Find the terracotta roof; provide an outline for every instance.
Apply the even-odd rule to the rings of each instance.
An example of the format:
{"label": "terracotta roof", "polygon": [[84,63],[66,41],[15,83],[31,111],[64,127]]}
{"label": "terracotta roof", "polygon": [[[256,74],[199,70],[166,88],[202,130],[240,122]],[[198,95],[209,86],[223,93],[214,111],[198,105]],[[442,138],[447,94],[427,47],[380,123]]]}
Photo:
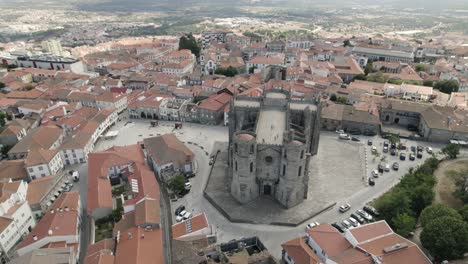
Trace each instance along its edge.
{"label": "terracotta roof", "polygon": [[[64,209],[60,211],[54,210],[47,211],[36,226],[18,246],[18,250],[22,249],[32,244],[38,243],[41,244],[41,240],[50,236],[58,238],[62,236],[78,236],[79,232],[78,223],[78,218],[79,214],[78,209],[78,203],[74,204],[68,204],[69,206],[67,210]],[[67,196],[74,196],[79,197],[78,192],[70,192],[68,193],[64,193],[59,197],[55,203],[62,204],[64,200],[68,200]],[[55,242],[66,242],[64,241],[59,241],[55,240]],[[35,236],[38,239],[34,239]]]}
{"label": "terracotta roof", "polygon": [[188,161],[192,161],[194,157],[194,153],[181,142],[177,138],[174,134],[165,134],[165,135],[149,138],[144,139],[145,148],[154,160],[159,164],[165,164],[173,162],[180,164],[184,164]]}
{"label": "terracotta roof", "polygon": [[143,228],[133,227],[123,232],[122,231],[117,247],[115,259],[115,264],[120,264],[137,263],[141,264],[160,263],[164,263],[162,239],[162,232],[160,229],[146,230]]}
{"label": "terracotta roof", "polygon": [[59,196],[59,198],[51,205],[50,210],[62,208],[76,209],[80,201],[80,196],[78,192],[66,192]]}
{"label": "terracotta roof", "polygon": [[20,141],[8,152],[11,153],[25,153],[34,148],[38,148],[42,147],[44,149],[50,149],[63,133],[62,129],[58,127],[52,126],[41,126],[36,128],[31,131]]}
{"label": "terracotta roof", "polygon": [[145,199],[141,201],[136,203],[135,210],[135,225],[139,226],[143,226],[147,224],[159,224],[160,222],[160,207],[159,202],[158,200],[150,199]]}
{"label": "terracotta roof", "polygon": [[[414,264],[428,264],[432,263],[424,254],[419,247],[410,241],[394,233],[381,237],[380,238],[376,237],[376,239],[366,243],[360,245],[361,248],[371,253],[372,254],[381,258],[382,263],[391,264],[409,263]],[[407,247],[401,248],[386,254],[383,249],[394,246],[397,244],[404,245],[402,244],[406,243]]]}
{"label": "terracotta roof", "polygon": [[33,180],[28,184],[28,187],[26,199],[30,205],[34,205],[40,203],[43,198],[47,195],[51,188],[53,183],[55,182],[56,176],[48,176]]}
{"label": "terracotta roof", "polygon": [[214,111],[219,111],[223,109],[229,102],[232,96],[226,93],[221,93],[204,100],[199,104],[198,108],[201,109],[209,110]]}
{"label": "terracotta roof", "polygon": [[26,166],[31,167],[29,166],[34,166],[43,164],[47,164],[58,154],[58,150],[50,150],[39,148],[41,149],[33,149],[29,152],[25,162]]}
{"label": "terracotta roof", "polygon": [[3,216],[0,216],[0,232],[3,232],[5,229],[6,228],[10,225],[13,220],[12,218],[8,218]]}
{"label": "terracotta roof", "polygon": [[[173,225],[172,228],[172,233],[173,239],[181,239],[185,236],[197,231],[207,228],[209,228],[208,221],[205,214],[201,213],[187,220]],[[190,229],[186,226],[190,223]]]}
{"label": "terracotta roof", "polygon": [[281,245],[282,247],[293,260],[297,264],[317,264],[321,263],[320,259],[313,251],[305,242],[305,237],[300,237],[286,242]]}
{"label": "terracotta roof", "polygon": [[346,250],[352,247],[352,245],[334,228],[328,224],[323,224],[307,230],[308,235],[317,243],[328,256],[333,256],[337,255]]}
{"label": "terracotta roof", "polygon": [[276,65],[280,65],[284,63],[284,60],[280,59],[282,58],[274,57],[269,57],[255,56],[247,63],[252,64],[263,64]]}
{"label": "terracotta roof", "polygon": [[25,168],[25,163],[23,159],[18,159],[20,160],[4,160],[0,162],[0,180],[3,180],[11,178],[13,180],[17,180],[28,179],[28,175]]}
{"label": "terracotta roof", "polygon": [[115,260],[115,258],[113,254],[113,252],[115,245],[114,239],[105,239],[90,245],[89,245],[87,249],[87,254],[84,261],[84,264],[113,264]]}
{"label": "terracotta roof", "polygon": [[369,224],[357,227],[349,230],[350,234],[351,233],[358,243],[364,243],[370,239],[381,236],[386,235],[393,233],[392,229],[390,228],[386,222],[387,221],[381,221],[370,224]]}

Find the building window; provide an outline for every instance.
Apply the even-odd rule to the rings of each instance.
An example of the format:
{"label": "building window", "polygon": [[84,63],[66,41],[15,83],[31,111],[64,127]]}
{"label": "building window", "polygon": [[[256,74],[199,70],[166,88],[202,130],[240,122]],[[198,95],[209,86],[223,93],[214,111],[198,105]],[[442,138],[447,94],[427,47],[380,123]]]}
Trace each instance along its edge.
{"label": "building window", "polygon": [[301,151],[300,159],[303,159],[304,154],[304,150]]}
{"label": "building window", "polygon": [[273,162],[273,158],[270,156],[266,156],[265,158],[265,162],[268,163],[272,163]]}
{"label": "building window", "polygon": [[238,146],[236,142],[234,145],[235,153],[239,152],[238,151]]}
{"label": "building window", "polygon": [[287,158],[287,150],[284,150],[284,158]]}
{"label": "building window", "polygon": [[283,164],[283,172],[282,173],[284,177],[286,173],[286,165]]}
{"label": "building window", "polygon": [[252,145],[251,144],[250,151],[251,154],[254,153],[254,146]]}
{"label": "building window", "polygon": [[43,167],[41,166],[39,166],[39,170],[42,171],[43,169]]}
{"label": "building window", "polygon": [[33,168],[29,168],[29,170],[28,168],[29,172],[33,172],[34,171]]}
{"label": "building window", "polygon": [[298,171],[298,176],[301,176],[302,170],[302,166],[299,166]]}
{"label": "building window", "polygon": [[238,169],[238,165],[236,160],[235,165],[235,171],[239,170]]}
{"label": "building window", "polygon": [[252,174],[253,170],[253,162],[251,162],[250,165],[250,171]]}

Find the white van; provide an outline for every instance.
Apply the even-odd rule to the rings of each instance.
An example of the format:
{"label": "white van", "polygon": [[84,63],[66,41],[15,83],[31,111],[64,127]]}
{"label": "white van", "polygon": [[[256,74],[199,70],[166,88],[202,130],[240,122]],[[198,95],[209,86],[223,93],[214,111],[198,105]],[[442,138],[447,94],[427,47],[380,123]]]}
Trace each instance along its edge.
{"label": "white van", "polygon": [[78,171],[73,171],[72,176],[72,178],[74,182],[78,182],[80,177]]}
{"label": "white van", "polygon": [[339,139],[348,140],[350,140],[350,136],[347,134],[340,134],[339,137]]}

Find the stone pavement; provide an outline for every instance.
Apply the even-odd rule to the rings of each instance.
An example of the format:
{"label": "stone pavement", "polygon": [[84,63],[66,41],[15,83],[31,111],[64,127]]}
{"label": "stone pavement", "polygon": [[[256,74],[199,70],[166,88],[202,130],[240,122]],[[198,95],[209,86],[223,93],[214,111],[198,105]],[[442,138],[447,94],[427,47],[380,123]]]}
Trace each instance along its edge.
{"label": "stone pavement", "polygon": [[326,210],[334,206],[336,202],[345,198],[358,190],[365,188],[365,182],[363,178],[365,174],[365,168],[362,161],[364,158],[365,152],[363,144],[338,140],[335,135],[326,135],[320,140],[319,154],[312,159],[310,165],[310,178],[308,199],[295,207],[288,209],[284,208],[272,198],[262,196],[247,204],[242,205],[230,196],[229,181],[227,171],[227,157],[226,146],[217,156],[204,193],[205,198],[221,213],[232,222],[259,224],[268,224],[296,226]]}

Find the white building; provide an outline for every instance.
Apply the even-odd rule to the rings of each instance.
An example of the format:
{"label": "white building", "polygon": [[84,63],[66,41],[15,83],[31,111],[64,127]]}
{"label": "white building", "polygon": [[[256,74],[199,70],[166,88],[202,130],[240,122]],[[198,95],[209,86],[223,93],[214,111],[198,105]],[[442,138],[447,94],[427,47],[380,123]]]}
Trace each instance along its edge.
{"label": "white building", "polygon": [[2,252],[2,257],[8,254],[8,253],[24,235],[30,232],[36,224],[32,213],[28,203],[26,200],[27,190],[28,187],[26,182],[22,181],[17,181],[13,182],[0,182],[1,193],[0,214],[0,249]]}
{"label": "white building", "polygon": [[256,56],[251,59],[246,65],[246,72],[250,72],[249,71],[252,67],[256,70],[260,71],[266,68],[267,66],[272,65],[280,65],[278,66],[284,65],[284,59],[282,59],[278,57],[266,57]]}
{"label": "white building", "polygon": [[30,151],[25,161],[26,169],[30,179],[32,180],[55,174],[62,170],[64,166],[62,159],[60,155],[59,151],[55,150],[37,149],[33,149],[35,150]]}
{"label": "white building", "polygon": [[62,47],[61,42],[57,40],[46,40],[48,41],[43,41],[41,44],[43,51],[50,53],[53,55],[58,56],[63,56],[64,54]]}
{"label": "white building", "polygon": [[82,211],[78,192],[65,192],[56,200],[50,209],[42,218],[36,226],[20,244],[17,248],[17,254],[21,256],[39,248],[44,248],[53,246],[55,247],[74,248],[76,257],[75,261],[78,261],[80,249],[80,236],[81,214]]}

